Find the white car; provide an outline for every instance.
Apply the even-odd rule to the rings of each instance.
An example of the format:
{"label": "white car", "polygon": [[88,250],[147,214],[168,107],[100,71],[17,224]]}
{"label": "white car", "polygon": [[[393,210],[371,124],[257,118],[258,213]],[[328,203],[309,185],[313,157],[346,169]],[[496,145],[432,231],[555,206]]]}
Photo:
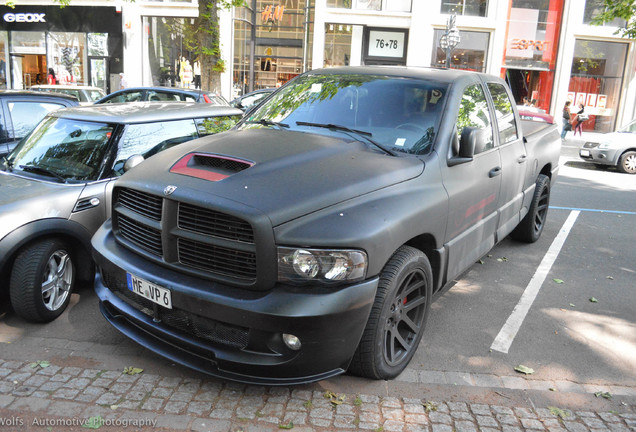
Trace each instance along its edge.
{"label": "white car", "polygon": [[76,97],[81,105],[89,105],[105,96],[104,90],[98,87],[71,85],[37,85],[30,87],[30,90],[51,92],[67,94]]}
{"label": "white car", "polygon": [[587,142],[579,149],[579,155],[583,160],[591,162],[598,165],[607,165],[616,166],[620,172],[631,174],[636,174],[636,118],[619,130],[615,132],[602,135],[602,139],[597,142]]}

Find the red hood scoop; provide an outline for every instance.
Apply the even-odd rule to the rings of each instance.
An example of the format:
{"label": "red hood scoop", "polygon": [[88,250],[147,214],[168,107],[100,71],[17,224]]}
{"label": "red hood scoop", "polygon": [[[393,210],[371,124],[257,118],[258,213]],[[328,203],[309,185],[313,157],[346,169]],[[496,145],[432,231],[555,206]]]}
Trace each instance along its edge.
{"label": "red hood scoop", "polygon": [[212,154],[198,153],[191,153],[184,156],[171,167],[170,172],[211,181],[219,181],[248,168],[254,165],[253,162],[230,157]]}

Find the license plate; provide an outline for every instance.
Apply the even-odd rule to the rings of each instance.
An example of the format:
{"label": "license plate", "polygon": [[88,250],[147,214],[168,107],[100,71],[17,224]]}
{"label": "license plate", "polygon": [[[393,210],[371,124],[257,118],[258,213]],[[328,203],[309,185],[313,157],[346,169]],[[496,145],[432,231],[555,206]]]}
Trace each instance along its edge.
{"label": "license plate", "polygon": [[588,150],[580,150],[580,156],[582,156],[589,157],[590,155],[590,151]]}
{"label": "license plate", "polygon": [[157,304],[172,310],[171,292],[167,289],[156,285],[152,283],[128,273],[127,276],[127,284],[129,290]]}

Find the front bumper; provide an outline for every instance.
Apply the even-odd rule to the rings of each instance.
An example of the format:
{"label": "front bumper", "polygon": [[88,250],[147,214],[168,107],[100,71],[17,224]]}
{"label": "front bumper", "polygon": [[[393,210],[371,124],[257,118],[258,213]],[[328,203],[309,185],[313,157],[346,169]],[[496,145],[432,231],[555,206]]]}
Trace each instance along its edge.
{"label": "front bumper", "polygon": [[[107,221],[93,237],[93,255],[100,272],[95,282],[95,289],[100,301],[100,308],[105,318],[120,331],[143,346],[171,360],[210,375],[246,383],[274,385],[298,384],[321,380],[345,372],[362,335],[374,300],[378,282],[376,278],[338,289],[322,287],[299,287],[279,285],[265,292],[245,290],[178,273],[148,261],[116,243]],[[173,310],[153,304],[128,290],[126,280],[127,272],[171,291]],[[302,345],[298,352],[288,348],[282,340],[282,333],[293,334],[300,339]]]}
{"label": "front bumper", "polygon": [[613,166],[617,165],[620,154],[619,150],[612,149],[600,150],[596,147],[592,148],[583,148],[579,149],[579,157],[584,160],[590,162],[597,164],[607,165],[611,165]]}

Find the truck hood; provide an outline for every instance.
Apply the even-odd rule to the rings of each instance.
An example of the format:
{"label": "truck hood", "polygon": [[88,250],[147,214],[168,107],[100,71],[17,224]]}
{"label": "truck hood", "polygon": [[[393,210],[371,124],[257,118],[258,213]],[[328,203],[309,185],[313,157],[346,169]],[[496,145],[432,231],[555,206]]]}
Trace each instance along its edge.
{"label": "truck hood", "polygon": [[39,219],[48,218],[63,218],[68,219],[75,204],[85,184],[74,185],[50,183],[22,177],[11,173],[0,171],[0,238],[20,226]]}
{"label": "truck hood", "polygon": [[274,226],[340,202],[417,177],[424,169],[424,163],[415,157],[391,156],[366,143],[353,140],[346,135],[336,137],[310,133],[259,128],[224,133],[189,142],[160,153],[124,175],[120,180],[128,184],[135,183],[146,190],[151,182],[155,183],[153,189],[163,194],[164,188],[169,185],[186,188],[200,200],[213,202],[215,196],[238,202],[256,209],[268,216]]}

